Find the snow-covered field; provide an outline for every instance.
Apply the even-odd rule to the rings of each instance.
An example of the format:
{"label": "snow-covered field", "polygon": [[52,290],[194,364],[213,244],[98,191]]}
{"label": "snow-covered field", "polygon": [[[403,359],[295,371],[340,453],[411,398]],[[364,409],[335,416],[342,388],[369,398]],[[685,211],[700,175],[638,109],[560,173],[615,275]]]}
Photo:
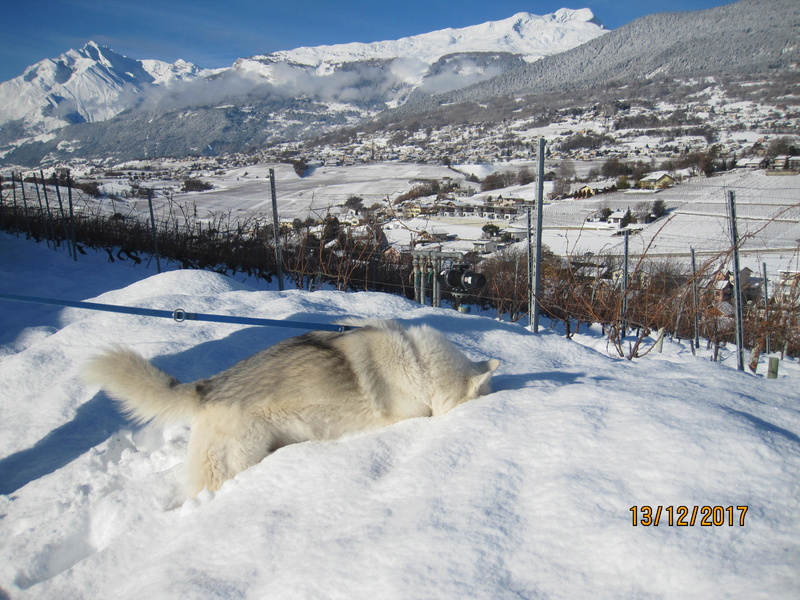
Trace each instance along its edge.
{"label": "snow-covered field", "polygon": [[[341,205],[351,196],[361,197],[366,207],[394,198],[412,188],[414,179],[439,179],[457,174],[444,166],[405,164],[394,166],[381,163],[365,165],[357,165],[346,167],[317,167],[308,178],[299,179],[290,165],[264,165],[237,169],[225,175],[225,180],[214,190],[199,195],[198,203],[215,213],[234,208],[239,211],[253,211],[271,214],[271,199],[269,185],[265,183],[269,167],[275,168],[277,193],[281,219],[305,218],[319,210],[323,217],[328,206]],[[238,178],[236,182],[230,181],[234,177]]]}
{"label": "snow-covered field", "polygon": [[[796,598],[800,583],[800,415],[797,362],[783,361],[778,380],[733,370],[729,363],[714,364],[674,342],[634,363],[607,355],[604,342],[587,330],[575,343],[547,329],[537,337],[517,325],[420,306],[398,297],[374,293],[270,291],[211,272],[174,270],[158,274],[91,254],[74,263],[64,254],[4,234],[0,236],[0,291],[165,309],[327,322],[343,315],[390,317],[439,327],[473,358],[500,358],[494,393],[435,419],[414,419],[377,432],[326,443],[306,443],[285,447],[212,493],[187,498],[182,483],[188,428],[135,427],[124,420],[104,394],[79,382],[80,364],[103,346],[126,342],[184,381],[207,376],[260,349],[301,331],[158,319],[0,301],[0,594],[0,598],[240,599],[283,598]],[[661,508],[658,526],[643,524],[644,507]],[[705,512],[722,525],[701,525]],[[679,506],[689,507],[679,524]]]}
{"label": "snow-covered field", "polygon": [[[392,162],[334,167],[321,166],[313,169],[310,175],[300,179],[290,164],[263,163],[217,171],[216,169],[200,169],[190,174],[211,184],[214,189],[204,192],[181,193],[177,191],[183,183],[174,179],[162,180],[157,178],[141,181],[141,185],[157,190],[154,206],[157,213],[168,211],[170,202],[182,206],[196,207],[198,218],[229,213],[243,219],[253,214],[271,217],[271,193],[269,179],[269,170],[274,169],[280,218],[286,220],[324,215],[328,207],[344,204],[351,195],[361,197],[366,207],[392,199],[412,188],[415,180],[428,179],[459,178],[458,174],[444,166]],[[123,195],[131,189],[127,179],[100,179],[105,193]],[[148,211],[146,200],[130,201],[142,215]],[[126,164],[127,168],[134,168],[148,163],[133,162]],[[169,200],[158,191],[171,188]],[[177,164],[170,161],[169,166],[174,168]]]}
{"label": "snow-covered field", "polygon": [[[728,213],[728,192],[734,192],[737,216],[737,225],[743,249],[758,259],[759,255],[780,252],[791,257],[796,252],[800,238],[800,179],[797,175],[771,176],[762,170],[754,171],[737,170],[709,178],[700,177],[655,193],[641,192],[602,194],[587,200],[568,200],[554,203],[545,208],[545,227],[556,228],[577,227],[606,205],[613,210],[636,210],[638,203],[650,207],[656,199],[663,201],[669,211],[669,219],[658,220],[644,228],[642,235],[631,238],[638,241],[632,246],[632,251],[641,251],[648,246],[651,253],[688,254],[690,246],[701,252],[716,252],[730,245]],[[619,237],[612,243],[618,247],[623,243]],[[571,251],[581,247],[581,241],[576,241]],[[788,263],[781,268],[790,268]]]}

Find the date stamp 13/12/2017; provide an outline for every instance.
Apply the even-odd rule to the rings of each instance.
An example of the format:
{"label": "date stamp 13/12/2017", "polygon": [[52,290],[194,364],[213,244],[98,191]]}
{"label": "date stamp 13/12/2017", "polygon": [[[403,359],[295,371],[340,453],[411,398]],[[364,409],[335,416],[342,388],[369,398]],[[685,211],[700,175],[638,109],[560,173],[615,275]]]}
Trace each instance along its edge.
{"label": "date stamp 13/12/2017", "polygon": [[670,526],[704,526],[708,527],[717,526],[745,526],[745,519],[749,506],[657,506],[653,507],[646,505],[642,506],[633,506],[629,509],[632,514],[632,526],[656,526],[663,524]]}

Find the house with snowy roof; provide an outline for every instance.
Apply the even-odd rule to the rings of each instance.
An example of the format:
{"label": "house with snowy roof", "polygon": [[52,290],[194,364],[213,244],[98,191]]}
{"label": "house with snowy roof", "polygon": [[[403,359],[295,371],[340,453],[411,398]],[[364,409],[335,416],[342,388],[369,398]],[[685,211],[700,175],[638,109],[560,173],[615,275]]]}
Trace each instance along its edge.
{"label": "house with snowy roof", "polygon": [[675,179],[665,171],[660,171],[651,173],[644,177],[639,182],[639,187],[646,189],[651,189],[655,190],[660,189],[666,189],[675,185]]}
{"label": "house with snowy roof", "polygon": [[629,209],[625,210],[616,210],[609,215],[607,220],[609,224],[615,225],[620,228],[627,214]]}
{"label": "house with snowy roof", "polygon": [[766,158],[760,157],[753,157],[747,158],[737,159],[736,163],[736,167],[748,169],[754,169],[765,168],[768,162]]}
{"label": "house with snowy roof", "polygon": [[501,230],[501,233],[509,238],[514,241],[525,241],[528,236],[528,229],[524,228],[511,226]]}
{"label": "house with snowy roof", "polygon": [[477,240],[473,242],[473,251],[482,254],[486,254],[494,252],[498,249],[498,244],[496,240],[487,240],[483,239],[481,240]]}

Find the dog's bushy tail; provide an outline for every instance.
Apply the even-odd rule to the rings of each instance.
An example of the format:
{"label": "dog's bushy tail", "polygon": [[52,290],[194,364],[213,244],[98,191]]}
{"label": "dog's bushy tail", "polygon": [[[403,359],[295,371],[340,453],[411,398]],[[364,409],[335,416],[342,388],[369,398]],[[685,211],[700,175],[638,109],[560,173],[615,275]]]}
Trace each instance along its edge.
{"label": "dog's bushy tail", "polygon": [[152,420],[162,425],[185,421],[191,421],[200,408],[200,395],[195,384],[182,384],[176,379],[153,365],[139,354],[127,348],[115,347],[89,360],[83,368],[82,377],[88,383],[99,385],[110,397],[119,402],[125,415],[139,423],[144,423]]}

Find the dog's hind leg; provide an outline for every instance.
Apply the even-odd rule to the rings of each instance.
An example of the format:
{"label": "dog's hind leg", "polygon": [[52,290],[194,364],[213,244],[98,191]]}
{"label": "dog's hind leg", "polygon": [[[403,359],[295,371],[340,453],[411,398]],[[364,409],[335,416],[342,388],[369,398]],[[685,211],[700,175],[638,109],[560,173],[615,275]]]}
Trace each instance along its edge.
{"label": "dog's hind leg", "polygon": [[274,449],[273,435],[269,428],[257,428],[254,423],[243,423],[243,419],[226,420],[217,415],[204,414],[192,425],[187,458],[190,489],[190,494],[195,495],[205,488],[214,491],[218,490],[225,481],[234,477],[240,472],[258,463]]}
{"label": "dog's hind leg", "polygon": [[218,489],[224,481],[236,474],[230,473],[227,467],[225,441],[214,436],[213,432],[208,431],[198,421],[194,425],[190,436],[187,459],[189,486],[190,495],[194,496],[205,488],[214,491]]}

